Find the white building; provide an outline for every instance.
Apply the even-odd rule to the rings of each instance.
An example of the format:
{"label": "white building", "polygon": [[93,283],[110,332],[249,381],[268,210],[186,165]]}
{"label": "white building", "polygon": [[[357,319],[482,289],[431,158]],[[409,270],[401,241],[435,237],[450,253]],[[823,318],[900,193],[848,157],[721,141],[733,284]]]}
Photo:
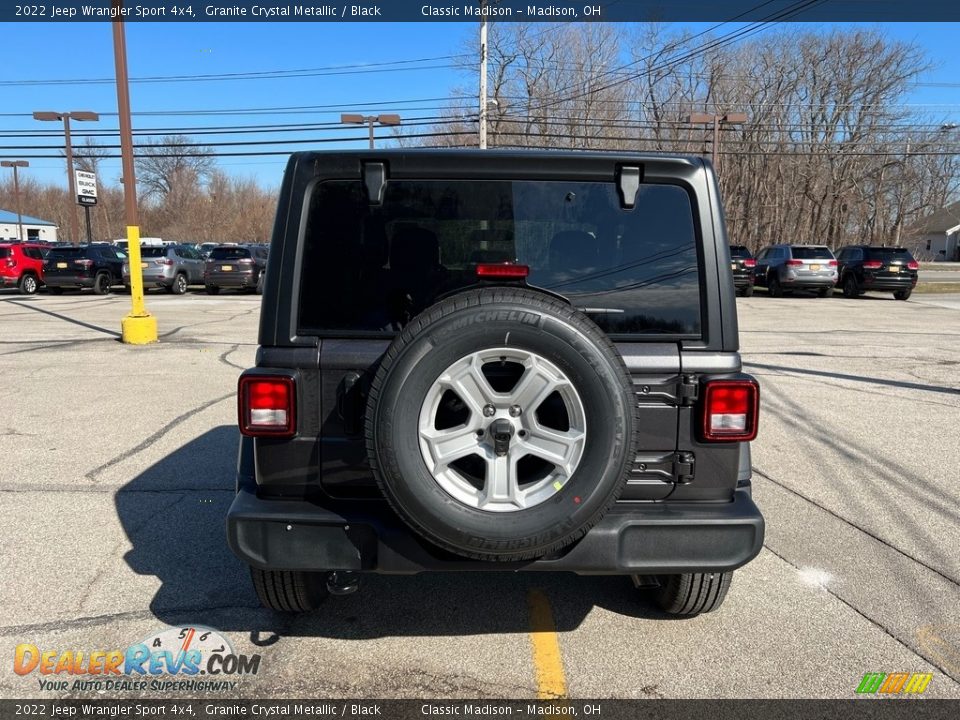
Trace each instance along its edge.
{"label": "white building", "polygon": [[[24,237],[20,238],[25,241],[43,241],[56,242],[58,226],[50,222],[29,216],[25,215],[21,216]],[[15,211],[0,209],[0,240],[18,240],[19,232],[18,219]]]}
{"label": "white building", "polygon": [[917,259],[960,261],[960,202],[955,202],[916,223],[905,232],[913,240],[908,244]]}

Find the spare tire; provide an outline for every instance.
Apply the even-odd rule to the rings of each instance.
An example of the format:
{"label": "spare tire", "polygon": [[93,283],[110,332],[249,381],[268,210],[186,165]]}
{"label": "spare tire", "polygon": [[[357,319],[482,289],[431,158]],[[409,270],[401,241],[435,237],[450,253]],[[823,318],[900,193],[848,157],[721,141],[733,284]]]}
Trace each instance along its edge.
{"label": "spare tire", "polygon": [[628,373],[617,350],[592,320],[565,302],[535,290],[496,287],[467,291],[447,298],[415,317],[397,336],[384,355],[370,388],[366,417],[366,441],[370,463],[380,487],[395,511],[411,528],[437,546],[468,558],[504,561],[531,559],[554,553],[584,535],[618,499],[634,454],[634,430],[637,406]]}

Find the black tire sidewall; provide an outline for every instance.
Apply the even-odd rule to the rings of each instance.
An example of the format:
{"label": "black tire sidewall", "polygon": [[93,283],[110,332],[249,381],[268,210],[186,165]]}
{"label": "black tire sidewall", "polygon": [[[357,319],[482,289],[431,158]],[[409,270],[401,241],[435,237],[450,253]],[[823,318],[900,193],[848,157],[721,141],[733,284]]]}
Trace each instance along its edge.
{"label": "black tire sidewall", "polygon": [[101,272],[95,276],[93,289],[94,289],[95,294],[102,295],[110,294],[110,279],[109,274]]}
{"label": "black tire sidewall", "polygon": [[[633,426],[631,400],[618,369],[619,360],[572,323],[515,301],[459,309],[431,324],[393,360],[373,413],[374,438],[382,489],[414,528],[435,542],[456,550],[505,556],[543,551],[567,544],[595,523],[621,491],[632,448]],[[443,490],[427,469],[419,447],[419,417],[426,394],[438,377],[458,360],[477,351],[496,347],[511,347],[539,354],[554,363],[575,386],[584,408],[587,438],[578,469],[557,494],[536,506],[514,512],[498,513],[480,510],[461,503]]]}

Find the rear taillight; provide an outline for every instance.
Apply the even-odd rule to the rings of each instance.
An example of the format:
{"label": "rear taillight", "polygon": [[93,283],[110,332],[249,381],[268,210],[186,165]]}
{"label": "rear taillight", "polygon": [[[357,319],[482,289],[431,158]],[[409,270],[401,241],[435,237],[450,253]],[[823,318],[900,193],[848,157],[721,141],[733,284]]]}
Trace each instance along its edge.
{"label": "rear taillight", "polygon": [[238,388],[239,427],[242,434],[250,437],[265,436],[292,436],[295,432],[295,385],[292,378],[279,376],[266,376],[250,375],[240,377]]}
{"label": "rear taillight", "polygon": [[164,266],[172,267],[175,263],[172,259],[166,258],[162,259],[159,263]]}
{"label": "rear taillight", "polygon": [[864,261],[862,267],[865,269],[873,270],[880,269],[883,265],[882,261],[876,260],[870,260],[868,261]]}
{"label": "rear taillight", "polygon": [[755,380],[713,380],[705,383],[703,397],[701,403],[701,439],[706,442],[750,441],[756,437],[758,424],[759,394],[759,387]]}
{"label": "rear taillight", "polygon": [[511,263],[481,263],[476,266],[476,276],[482,278],[526,278],[529,274],[529,266]]}
{"label": "rear taillight", "polygon": [[756,260],[751,258],[748,258],[743,260],[743,265],[747,268],[754,268],[756,265]]}
{"label": "rear taillight", "polygon": [[242,258],[238,260],[238,264],[241,264],[248,265],[253,263],[253,260],[249,258]]}
{"label": "rear taillight", "polygon": [[837,267],[838,265],[838,261],[836,260],[829,260],[827,264],[830,267]]}
{"label": "rear taillight", "polygon": [[93,266],[93,261],[90,259],[74,259],[74,264],[78,265],[85,268],[89,268]]}
{"label": "rear taillight", "polygon": [[912,260],[907,263],[907,265],[908,269],[912,270],[916,270],[919,268],[919,264],[916,260]]}
{"label": "rear taillight", "polygon": [[804,265],[802,260],[795,259],[791,259],[786,262],[786,265],[795,267]]}

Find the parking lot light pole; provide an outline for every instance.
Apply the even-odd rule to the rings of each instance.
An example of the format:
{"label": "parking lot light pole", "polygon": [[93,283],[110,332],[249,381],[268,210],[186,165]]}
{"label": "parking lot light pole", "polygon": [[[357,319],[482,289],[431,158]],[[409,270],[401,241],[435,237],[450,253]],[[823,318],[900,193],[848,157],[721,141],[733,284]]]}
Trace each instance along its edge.
{"label": "parking lot light pole", "polygon": [[[133,151],[132,129],[126,54],[124,24],[122,20],[113,20],[113,38],[120,131],[125,212],[128,247],[128,261],[131,281],[131,312],[121,320],[122,338],[123,343],[141,345],[158,341],[156,318],[148,313],[145,306],[141,264],[139,220],[136,191],[136,181]],[[123,0],[112,0],[116,18],[122,17]]]}
{"label": "parking lot light pole", "polygon": [[715,172],[719,174],[719,164],[720,126],[726,124],[742,124],[748,121],[746,113],[727,113],[722,115],[699,113],[692,113],[689,118],[690,124],[713,124],[712,162]]}
{"label": "parking lot light pole", "polygon": [[96,112],[86,111],[57,112],[52,111],[38,111],[33,113],[33,119],[41,121],[62,121],[64,126],[65,150],[67,164],[68,184],[71,205],[70,220],[70,229],[71,235],[70,239],[75,245],[79,243],[79,221],[77,211],[77,199],[70,128],[70,120],[85,121],[94,121],[99,120],[99,116]]}
{"label": "parking lot light pole", "polygon": [[12,161],[4,160],[0,162],[0,166],[12,168],[13,172],[15,203],[16,207],[18,230],[18,240],[25,241],[24,230],[22,220],[21,198],[19,189],[18,174],[18,168],[23,167],[29,167],[29,162],[25,160],[14,160]]}
{"label": "parking lot light pole", "polygon": [[388,126],[397,126],[401,124],[401,117],[397,114],[384,114],[373,116],[366,116],[359,114],[341,114],[341,123],[346,124],[369,124],[369,148],[374,150],[374,125],[377,124]]}

